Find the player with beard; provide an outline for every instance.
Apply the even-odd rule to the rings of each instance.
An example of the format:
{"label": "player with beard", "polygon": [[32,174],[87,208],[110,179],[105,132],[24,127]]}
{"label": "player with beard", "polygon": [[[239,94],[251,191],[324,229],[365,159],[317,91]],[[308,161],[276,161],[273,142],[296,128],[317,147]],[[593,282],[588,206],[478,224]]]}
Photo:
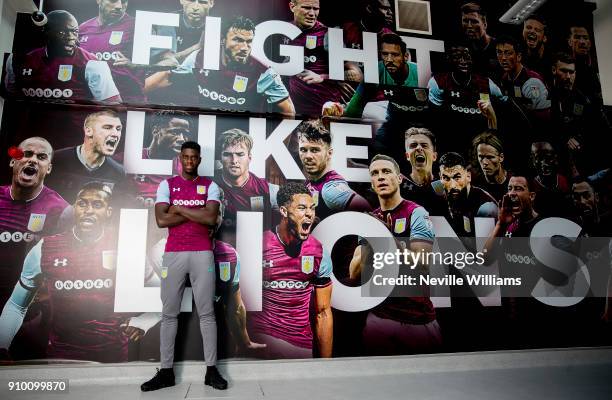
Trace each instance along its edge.
{"label": "player with beard", "polygon": [[229,243],[235,243],[237,211],[251,211],[264,212],[264,229],[269,229],[272,225],[274,219],[272,214],[278,212],[278,206],[276,200],[277,193],[279,189],[277,185],[269,183],[266,179],[260,178],[248,170],[252,159],[253,140],[247,133],[239,129],[235,128],[222,133],[221,156],[222,172],[215,180],[224,193],[224,207],[223,223],[219,232],[220,238]]}
{"label": "player with beard", "polygon": [[475,233],[474,222],[474,217],[490,217],[497,218],[498,211],[497,202],[490,194],[478,187],[471,185],[471,174],[468,169],[468,165],[463,157],[457,153],[446,153],[439,159],[440,169],[440,178],[444,186],[448,207],[445,215],[456,234],[461,237],[474,237]]}
{"label": "player with beard", "polygon": [[437,158],[435,135],[429,130],[425,128],[412,127],[407,130],[405,134],[405,144],[406,158],[410,164],[411,170],[409,176],[404,176],[400,186],[400,191],[402,198],[409,200],[423,206],[431,215],[444,215],[446,208],[446,203],[444,197],[444,188],[440,180],[434,180],[433,165]]}
{"label": "player with beard", "polygon": [[205,25],[206,18],[215,4],[215,0],[180,0],[182,9],[179,13],[179,28],[173,28],[176,38],[176,59],[181,62],[192,53],[201,49],[201,45],[200,41]]}
{"label": "player with beard", "polygon": [[175,379],[173,370],[175,341],[178,326],[177,319],[184,290],[186,277],[189,276],[200,322],[200,330],[202,335],[205,363],[207,367],[204,384],[223,390],[227,388],[227,382],[219,373],[215,366],[217,359],[217,330],[213,301],[215,285],[213,245],[210,236],[210,227],[217,223],[220,205],[220,191],[217,185],[209,178],[198,176],[198,168],[201,162],[200,145],[191,141],[182,144],[180,158],[182,166],[181,174],[168,179],[160,183],[155,206],[155,214],[158,226],[169,230],[161,270],[162,320],[160,334],[161,367],[153,378],[141,385],[141,391],[151,391],[175,385]]}
{"label": "player with beard", "polygon": [[603,212],[600,201],[599,195],[595,190],[592,183],[586,180],[578,179],[572,184],[572,192],[573,204],[579,219],[579,223],[583,229],[581,235],[587,237],[608,237],[612,236],[612,221],[609,213]]}
{"label": "player with beard", "polygon": [[361,11],[357,14],[361,16],[361,21],[351,21],[345,22],[342,26],[344,33],[346,47],[357,49],[362,49],[363,32],[373,32],[379,35],[391,33],[394,25],[394,20],[393,11],[389,0],[360,0]]}
{"label": "player with beard", "polygon": [[[128,0],[96,0],[98,7],[98,16],[83,23],[79,26],[79,44],[81,48],[90,52],[96,56],[98,60],[108,62],[115,82],[121,94],[123,100],[127,102],[146,103],[147,99],[144,92],[146,69],[131,63],[133,42],[135,30],[135,19],[126,13],[128,5]],[[171,52],[154,49],[152,63],[160,65],[166,65],[174,61]]]}
{"label": "player with beard", "polygon": [[576,61],[576,66],[577,76],[575,84],[578,89],[595,100],[600,104],[602,100],[601,86],[598,75],[597,64],[592,54],[592,43],[591,34],[585,23],[576,22],[570,25],[568,33],[568,46],[570,53]]}
{"label": "player with beard", "polygon": [[5,84],[7,89],[10,93],[43,99],[75,101],[93,101],[109,103],[117,103],[122,101],[121,97],[106,62],[97,60],[95,55],[79,47],[79,29],[77,20],[69,12],[62,10],[56,10],[47,14],[48,21],[44,28],[45,40],[45,46],[34,50],[24,56],[10,56],[7,62]]}
{"label": "player with beard", "polygon": [[[202,107],[227,111],[278,112],[288,116],[295,115],[295,110],[292,100],[278,73],[271,68],[265,66],[251,56],[252,46],[255,33],[255,25],[250,19],[240,16],[225,22],[222,29],[220,71],[203,69],[203,48],[204,34],[200,44],[202,48],[185,59],[178,70],[157,73],[150,79],[162,87],[173,87],[171,96],[177,96],[178,102],[187,101]],[[188,99],[182,101],[184,93],[188,95]]]}
{"label": "player with beard", "polygon": [[112,158],[121,140],[123,125],[117,113],[111,110],[106,110],[89,114],[86,118],[83,125],[84,135],[84,142],[78,146],[62,149],[56,152],[54,161],[55,172],[49,181],[49,186],[52,187],[68,201],[74,202],[77,193],[85,183],[93,181],[101,181],[108,185],[113,191],[120,192],[115,186],[125,183],[125,172],[123,166]]}
{"label": "player with beard", "polygon": [[[189,114],[179,111],[175,111],[161,110],[156,112],[152,118],[151,127],[151,141],[148,147],[143,148],[142,155],[143,160],[153,159],[172,160],[172,175],[177,175],[181,173],[180,152],[182,144],[192,139],[192,135],[189,118]],[[142,175],[132,175],[133,181],[137,189],[137,201],[147,208],[154,206],[157,189],[160,183],[169,176],[144,174]]]}
{"label": "player with beard", "polygon": [[[428,83],[429,95],[429,101],[432,106],[432,124],[440,124],[439,132],[450,132],[439,138],[440,147],[444,143],[443,148],[439,150],[467,153],[469,149],[469,140],[476,134],[484,130],[497,128],[497,116],[493,105],[494,101],[496,106],[507,102],[507,97],[503,95],[499,87],[487,76],[473,71],[473,59],[470,51],[465,45],[458,44],[447,47],[446,58],[452,71],[434,74]],[[453,126],[453,131],[448,131],[447,126]]]}
{"label": "player with beard", "polygon": [[[315,216],[315,204],[308,188],[300,183],[290,183],[280,188],[277,198],[280,207],[281,223],[271,231],[265,231],[263,241],[263,296],[262,311],[255,313],[252,318],[253,326],[251,331],[258,342],[267,344],[268,358],[311,358],[313,354],[313,342],[316,343],[318,356],[326,358],[332,356],[333,329],[333,318],[331,308],[332,283],[330,276],[332,272],[331,260],[320,242],[310,234]],[[310,302],[314,300],[313,320],[311,321]]]}
{"label": "player with beard", "polygon": [[[363,340],[367,355],[390,355],[431,352],[440,348],[442,340],[433,305],[428,296],[416,297],[405,297],[395,290],[383,303],[372,310],[368,316],[366,326],[363,332]],[[431,252],[434,239],[433,227],[426,210],[418,204],[402,198],[399,190],[402,179],[398,164],[390,157],[383,155],[376,155],[372,160],[369,167],[372,187],[378,198],[380,205],[372,214],[386,225],[395,237],[402,241],[408,239],[408,243],[404,243],[411,252],[424,253]],[[362,258],[367,259],[367,253],[372,251],[361,245],[356,251],[351,264],[351,276],[357,280],[361,275]],[[417,268],[426,268],[427,266],[423,264]]]}
{"label": "player with beard", "polygon": [[504,194],[507,193],[508,182],[511,175],[504,167],[504,153],[502,141],[494,132],[484,132],[472,139],[472,147],[481,170],[482,174],[476,185],[482,188],[494,197],[497,202],[500,202]]}
{"label": "player with beard", "polygon": [[523,60],[523,64],[533,71],[539,73],[542,77],[546,78],[550,76],[550,60],[551,56],[547,44],[548,40],[547,31],[547,23],[545,19],[536,14],[531,14],[523,23],[522,35],[525,51]]}
{"label": "player with beard", "polygon": [[461,28],[463,32],[464,38],[470,47],[470,51],[473,57],[475,71],[486,76],[496,77],[498,68],[496,61],[495,47],[496,43],[495,38],[490,35],[487,31],[488,26],[487,13],[478,2],[469,2],[461,5]]}
{"label": "player with beard", "polygon": [[530,183],[531,190],[538,194],[534,203],[534,208],[544,217],[571,217],[571,206],[569,198],[571,187],[566,177],[559,172],[558,158],[557,153],[551,144],[547,142],[534,142],[531,147],[531,163],[536,172],[536,176]]}
{"label": "player with beard", "polygon": [[9,165],[12,170],[12,184],[0,187],[0,250],[2,254],[2,262],[0,262],[0,305],[4,306],[19,278],[24,258],[31,247],[44,235],[51,235],[61,231],[60,217],[68,205],[64,199],[58,194],[44,185],[45,179],[52,171],[53,149],[47,140],[39,137],[31,137],[21,142],[18,147],[11,148],[9,155],[11,159]]}
{"label": "player with beard", "polygon": [[[302,115],[315,116],[321,115],[323,105],[328,101],[340,101],[343,97],[342,86],[337,82],[329,80],[329,56],[327,48],[327,41],[328,27],[318,21],[320,6],[320,0],[289,0],[289,7],[293,15],[293,24],[303,31],[296,38],[285,43],[294,46],[304,47],[305,70],[291,77],[289,81],[289,91],[295,103],[296,112]],[[362,74],[358,66],[352,63],[345,62],[345,81],[361,82]]]}
{"label": "player with beard", "polygon": [[310,191],[315,202],[317,221],[322,220],[328,216],[341,211],[370,211],[371,207],[365,199],[350,188],[346,180],[331,168],[331,159],[333,151],[331,134],[320,121],[315,120],[301,122],[296,131],[299,142],[299,155],[307,180],[306,185]]}
{"label": "player with beard", "polygon": [[523,56],[523,52],[522,45],[512,37],[506,36],[497,39],[496,45],[497,59],[503,72],[500,82],[505,95],[510,97],[524,109],[528,116],[541,122],[547,122],[550,118],[550,109],[551,105],[548,90],[541,75],[525,67],[522,62]]}
{"label": "player with beard", "polygon": [[114,297],[116,237],[108,226],[112,213],[110,188],[100,183],[94,182],[85,185],[79,192],[73,208],[75,224],[67,233],[44,237],[30,251],[25,259],[20,280],[15,286],[12,294],[0,317],[0,348],[7,349],[21,325],[28,308],[41,288],[46,288],[49,298],[51,317],[47,357],[57,359],[86,360],[100,362],[128,362],[128,340],[138,341],[151,325],[141,325],[144,320],[137,317],[130,319],[126,314],[114,314]]}

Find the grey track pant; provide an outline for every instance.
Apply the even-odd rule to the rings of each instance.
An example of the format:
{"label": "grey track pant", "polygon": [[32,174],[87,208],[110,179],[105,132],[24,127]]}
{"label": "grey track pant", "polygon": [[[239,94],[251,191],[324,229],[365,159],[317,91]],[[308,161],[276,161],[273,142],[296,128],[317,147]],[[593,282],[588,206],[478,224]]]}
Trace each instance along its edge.
{"label": "grey track pant", "polygon": [[200,327],[203,343],[205,365],[211,366],[216,364],[217,356],[217,329],[214,310],[215,279],[213,251],[187,251],[185,252],[168,252],[163,255],[161,286],[162,314],[162,319],[160,335],[161,368],[172,368],[173,364],[175,340],[177,331],[177,317],[180,311],[180,306],[185,286],[187,273],[189,274],[195,302],[200,322]]}

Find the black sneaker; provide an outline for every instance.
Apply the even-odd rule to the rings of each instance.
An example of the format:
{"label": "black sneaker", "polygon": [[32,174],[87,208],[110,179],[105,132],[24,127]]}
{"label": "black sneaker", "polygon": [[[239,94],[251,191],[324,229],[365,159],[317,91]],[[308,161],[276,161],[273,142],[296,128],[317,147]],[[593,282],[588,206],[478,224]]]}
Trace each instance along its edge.
{"label": "black sneaker", "polygon": [[215,389],[222,390],[226,390],[228,385],[226,380],[221,376],[216,367],[212,366],[213,367],[207,367],[207,371],[205,377],[204,384],[211,386]]}
{"label": "black sneaker", "polygon": [[141,391],[145,392],[150,391],[158,390],[163,388],[170,387],[175,385],[175,377],[172,368],[163,368],[161,369],[157,368],[157,371],[154,377],[141,385]]}

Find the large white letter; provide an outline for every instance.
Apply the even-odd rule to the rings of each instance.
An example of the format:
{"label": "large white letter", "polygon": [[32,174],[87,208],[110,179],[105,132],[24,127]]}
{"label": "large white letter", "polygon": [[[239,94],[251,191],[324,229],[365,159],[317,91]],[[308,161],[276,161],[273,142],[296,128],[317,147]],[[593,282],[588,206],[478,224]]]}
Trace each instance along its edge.
{"label": "large white letter", "polygon": [[288,62],[277,63],[269,59],[265,53],[265,42],[268,37],[277,34],[281,34],[293,40],[303,32],[296,26],[288,22],[282,21],[273,20],[263,22],[257,25],[253,45],[252,55],[265,65],[272,67],[275,71],[282,75],[292,76],[304,71],[304,48],[297,46],[292,46],[281,43],[279,52],[280,56],[288,57]]}
{"label": "large white letter", "polygon": [[136,16],[132,63],[139,64],[150,65],[150,52],[152,48],[172,50],[172,37],[166,36],[152,35],[152,27],[155,25],[179,27],[179,15],[174,13],[163,13],[136,10]]}
{"label": "large white letter", "polygon": [[217,17],[208,17],[207,15],[206,19],[204,35],[205,35],[204,45],[202,53],[203,55],[203,69],[219,70],[220,59],[221,27],[221,18]]}
{"label": "large white letter", "polygon": [[216,116],[208,115],[199,115],[198,132],[198,142],[201,147],[201,155],[202,161],[198,169],[198,174],[201,176],[214,176],[215,152],[216,122]]}
{"label": "large white letter", "polygon": [[299,120],[282,120],[275,130],[266,139],[266,119],[260,118],[251,118],[249,130],[254,143],[252,153],[252,161],[250,165],[250,171],[258,176],[262,177],[266,176],[265,164],[268,157],[272,156],[283,173],[286,179],[298,179],[303,180],[305,178],[299,167],[295,162],[285,145],[284,141],[297,127],[302,122]]}
{"label": "large white letter", "polygon": [[262,311],[262,266],[263,254],[262,249],[263,233],[263,213],[259,212],[237,212],[236,230],[236,249],[240,257],[240,289],[245,305],[247,311]]}
{"label": "large white letter", "polygon": [[347,145],[347,137],[355,137],[371,139],[372,135],[371,126],[367,125],[339,123],[331,123],[332,143],[334,150],[332,156],[332,161],[335,170],[349,182],[370,182],[369,172],[367,168],[351,168],[347,167],[347,159],[351,158],[367,160],[369,158],[368,154],[368,150],[366,146],[361,146]]}
{"label": "large white letter", "polygon": [[345,80],[344,69],[344,61],[362,62],[364,66],[364,80],[368,83],[379,83],[378,70],[378,57],[377,38],[375,33],[369,32],[363,32],[363,50],[344,47],[343,30],[338,28],[329,28],[328,34],[329,36],[329,73],[330,79],[341,80]]}
{"label": "large white letter", "polygon": [[415,49],[416,53],[419,82],[419,87],[426,87],[431,75],[431,66],[430,53],[431,51],[444,52],[444,42],[439,40],[425,39],[424,38],[408,37],[402,36],[402,40],[406,43],[408,48]]}

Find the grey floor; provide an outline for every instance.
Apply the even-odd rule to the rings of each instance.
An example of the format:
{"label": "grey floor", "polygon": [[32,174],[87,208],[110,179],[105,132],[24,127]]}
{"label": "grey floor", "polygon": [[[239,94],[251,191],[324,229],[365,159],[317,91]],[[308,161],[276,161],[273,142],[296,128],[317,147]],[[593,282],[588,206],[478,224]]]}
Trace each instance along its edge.
{"label": "grey floor", "polygon": [[[572,399],[612,399],[612,350],[596,351],[590,349],[552,352],[492,353],[471,353],[463,355],[402,357],[346,360],[334,363],[309,362],[247,363],[236,366],[229,363],[221,368],[231,381],[227,391],[218,391],[204,385],[198,377],[202,365],[190,364],[176,372],[180,378],[176,386],[155,392],[141,393],[138,383],[147,372],[154,372],[153,365],[114,368],[117,376],[113,377],[113,368],[108,366],[81,370],[79,375],[71,368],[58,371],[72,376],[69,394],[56,394],[8,393],[5,379],[36,377],[52,370],[43,368],[12,369],[0,368],[0,399],[83,399],[87,400],[154,399],[207,399],[218,398],[241,399],[403,399],[442,399],[446,400],[503,399]],[[402,371],[396,374],[392,373],[394,369]]]}

